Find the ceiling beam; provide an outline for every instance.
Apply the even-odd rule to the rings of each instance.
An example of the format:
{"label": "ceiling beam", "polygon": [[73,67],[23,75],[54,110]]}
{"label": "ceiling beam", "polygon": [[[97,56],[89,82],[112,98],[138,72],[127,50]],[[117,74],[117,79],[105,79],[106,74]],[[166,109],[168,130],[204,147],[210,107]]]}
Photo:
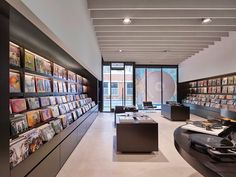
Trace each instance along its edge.
{"label": "ceiling beam", "polygon": [[[202,19],[132,19],[132,23],[128,26],[202,26]],[[94,19],[93,21],[93,25],[96,26],[124,26],[123,22],[122,24],[122,19]],[[214,20],[210,23],[203,26],[236,26],[236,19],[232,18],[233,19],[212,19]]]}
{"label": "ceiling beam", "polygon": [[90,10],[97,9],[187,9],[232,9],[236,8],[236,1],[234,0],[173,0],[169,1],[165,0],[121,0],[88,0],[88,9],[92,9]]}
{"label": "ceiling beam", "polygon": [[221,37],[225,36],[224,37],[228,36],[228,32],[147,32],[149,33],[145,32],[96,32],[96,35],[99,36],[107,36],[112,37],[116,36],[123,37],[121,36],[127,37],[125,36],[132,37],[152,37],[158,37],[156,36],[165,37],[171,37],[175,36],[182,37]]}
{"label": "ceiling beam", "polygon": [[209,42],[215,41],[219,41],[222,39],[219,37],[137,37],[139,36],[133,37],[115,37],[100,37],[98,36],[97,38],[99,42],[112,41],[204,41]]}
{"label": "ceiling beam", "polygon": [[[116,47],[118,48],[113,47],[115,48],[101,48],[101,52],[103,53],[104,52],[118,52],[120,49],[126,52],[162,52],[167,50],[167,48],[157,48],[153,47],[147,48],[120,48]],[[198,52],[204,49],[188,48],[176,48],[178,47],[174,48],[168,49],[168,51],[173,52]]]}
{"label": "ceiling beam", "polygon": [[98,26],[94,28],[96,32],[221,32],[236,31],[236,26]]}
{"label": "ceiling beam", "polygon": [[203,45],[201,44],[206,45],[212,45],[215,43],[211,41],[131,41],[125,40],[123,41],[98,41],[100,46],[105,45],[112,45],[117,44],[121,45],[126,44],[133,45],[137,44],[135,45],[145,45],[149,44],[148,45],[152,44],[156,45],[154,44],[170,44],[181,45],[185,44],[192,45],[198,44]]}
{"label": "ceiling beam", "polygon": [[124,44],[126,45],[122,44],[115,44],[113,45],[109,44],[107,45],[100,45],[101,48],[111,48],[115,47],[130,48],[146,48],[150,47],[163,48],[167,47],[170,48],[176,47],[181,48],[207,48],[208,46],[209,45],[196,44],[192,45],[186,44],[188,45],[184,44],[183,45],[169,44],[152,44],[146,45],[140,44],[142,45],[136,44],[130,44],[132,45]]}
{"label": "ceiling beam", "polygon": [[236,18],[236,10],[94,10],[96,11],[91,11],[91,18],[94,19],[121,19],[125,17],[129,17],[132,19],[182,19],[180,18],[187,19],[197,19],[195,18],[201,19],[205,17],[216,18]]}

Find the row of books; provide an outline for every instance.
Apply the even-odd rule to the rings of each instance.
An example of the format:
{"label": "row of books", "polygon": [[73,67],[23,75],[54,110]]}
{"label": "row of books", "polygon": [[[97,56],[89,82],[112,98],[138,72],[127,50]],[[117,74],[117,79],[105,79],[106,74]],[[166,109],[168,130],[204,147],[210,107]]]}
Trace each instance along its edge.
{"label": "row of books", "polygon": [[70,81],[76,82],[87,85],[88,81],[87,79],[80,76],[68,70],[61,66],[51,62],[48,60],[28,50],[24,50],[24,58],[25,59],[21,59],[21,47],[11,42],[9,47],[10,51],[9,56],[9,60],[10,64],[16,66],[21,67],[22,60],[24,61],[24,67],[28,70],[34,71],[51,76],[53,75],[53,76]]}
{"label": "row of books", "polygon": [[223,77],[221,78],[211,79],[207,80],[207,79],[199,81],[190,82],[189,85],[190,83],[190,87],[202,87],[213,86],[228,85],[232,85],[236,84],[236,75],[234,76]]}
{"label": "row of books", "polygon": [[[84,92],[85,94],[87,91],[87,86],[83,86],[80,84],[68,83],[54,79],[53,80],[45,77],[35,76],[36,75],[25,74],[24,81],[24,92],[27,93],[35,93],[35,92],[39,93],[48,92],[65,93],[69,92],[70,93],[76,93],[76,92],[80,93]],[[9,85],[10,93],[18,93],[22,92],[21,87],[21,80],[20,73],[16,72],[10,72],[9,79]],[[53,85],[53,86],[50,85],[54,84]]]}
{"label": "row of books", "polygon": [[207,94],[209,95],[201,94],[190,94],[187,98],[183,100],[184,103],[193,104],[201,105],[202,106],[218,108],[227,109],[234,111],[236,111],[236,96],[234,95],[213,95]]}
{"label": "row of books", "polygon": [[220,93],[218,94],[223,93],[233,94],[236,93],[236,86],[232,85],[228,86],[218,86],[204,87],[194,88],[190,88],[190,93],[194,94],[195,93]]}
{"label": "row of books", "polygon": [[[64,103],[59,105],[49,106],[47,108],[30,111],[23,114],[15,114],[10,118],[11,122],[11,132],[13,136],[18,134],[18,137],[10,140],[10,163],[11,169],[29,156],[29,155],[33,153],[38,149],[45,143],[51,140],[55,135],[59,133],[69,125],[71,124],[81,116],[95,106],[95,102],[91,101],[91,99],[86,98],[86,99],[71,102]],[[41,122],[45,124],[38,127],[34,125],[36,125]]]}

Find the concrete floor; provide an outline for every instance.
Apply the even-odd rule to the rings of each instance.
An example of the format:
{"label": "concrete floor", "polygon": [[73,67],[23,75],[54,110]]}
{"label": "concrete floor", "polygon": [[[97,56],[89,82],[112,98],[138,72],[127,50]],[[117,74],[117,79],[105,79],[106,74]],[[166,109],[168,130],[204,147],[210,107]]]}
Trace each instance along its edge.
{"label": "concrete floor", "polygon": [[[151,117],[159,123],[159,147],[160,151],[152,154],[116,154],[114,144],[115,129],[113,125],[113,114],[109,113],[100,113],[95,121],[81,141],[56,177],[203,177],[187,163],[182,158],[175,149],[173,141],[173,131],[179,126],[184,124],[184,122],[172,122],[164,118],[162,118],[160,112],[155,113],[148,113],[150,117]],[[199,120],[202,118],[192,115],[191,116],[191,120]]]}

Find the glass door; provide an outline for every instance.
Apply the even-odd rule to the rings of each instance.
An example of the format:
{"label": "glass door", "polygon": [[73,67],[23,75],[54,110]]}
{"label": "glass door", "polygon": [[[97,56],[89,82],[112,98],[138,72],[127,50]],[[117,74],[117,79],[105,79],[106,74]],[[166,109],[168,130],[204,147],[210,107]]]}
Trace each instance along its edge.
{"label": "glass door", "polygon": [[133,99],[134,99],[133,94],[133,64],[117,63],[110,63],[103,66],[103,111],[110,111],[110,110],[115,108],[115,106],[132,106],[134,102]]}

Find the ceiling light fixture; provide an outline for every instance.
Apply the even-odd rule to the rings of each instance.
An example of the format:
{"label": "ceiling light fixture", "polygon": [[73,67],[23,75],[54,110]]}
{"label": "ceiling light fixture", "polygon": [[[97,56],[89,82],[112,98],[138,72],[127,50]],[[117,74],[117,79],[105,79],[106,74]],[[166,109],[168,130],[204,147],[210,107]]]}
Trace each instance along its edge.
{"label": "ceiling light fixture", "polygon": [[212,19],[210,18],[203,18],[202,20],[202,24],[208,24],[212,22]]}
{"label": "ceiling light fixture", "polygon": [[123,25],[124,24],[126,25],[131,24],[131,19],[129,17],[125,17],[123,21]]}
{"label": "ceiling light fixture", "polygon": [[123,52],[124,51],[120,49],[119,52]]}

